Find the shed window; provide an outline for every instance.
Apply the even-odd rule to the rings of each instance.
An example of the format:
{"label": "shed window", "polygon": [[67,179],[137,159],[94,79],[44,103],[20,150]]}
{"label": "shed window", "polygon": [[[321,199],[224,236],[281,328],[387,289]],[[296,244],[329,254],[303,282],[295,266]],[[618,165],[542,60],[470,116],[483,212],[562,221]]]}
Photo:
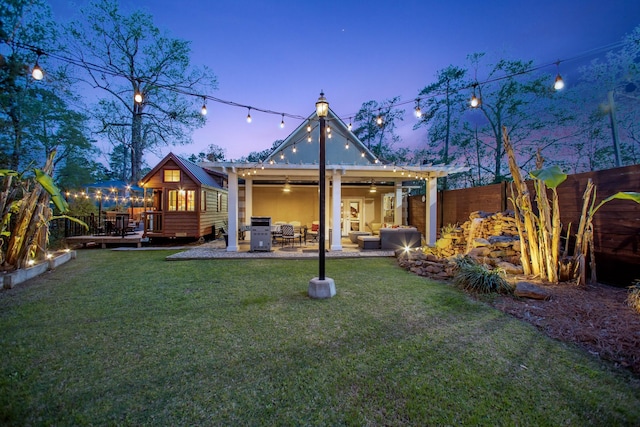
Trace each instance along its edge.
{"label": "shed window", "polygon": [[170,190],[168,196],[168,211],[195,211],[195,190]]}
{"label": "shed window", "polygon": [[180,170],[171,170],[168,169],[164,170],[164,182],[180,182]]}

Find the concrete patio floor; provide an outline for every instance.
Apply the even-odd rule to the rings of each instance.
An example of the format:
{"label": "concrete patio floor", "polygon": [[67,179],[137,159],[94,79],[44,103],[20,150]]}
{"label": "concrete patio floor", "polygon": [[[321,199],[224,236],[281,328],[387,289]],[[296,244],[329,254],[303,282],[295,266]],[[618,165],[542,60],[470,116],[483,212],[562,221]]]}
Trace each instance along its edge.
{"label": "concrete patio floor", "polygon": [[[188,248],[184,251],[168,256],[167,260],[221,259],[237,259],[248,258],[261,259],[276,258],[293,259],[318,258],[318,243],[306,242],[306,244],[282,247],[279,243],[273,244],[270,251],[250,251],[250,240],[239,241],[239,251],[235,252],[226,252],[225,241],[221,239],[205,243],[196,247]],[[361,250],[347,238],[342,240],[342,251],[328,251],[324,254],[326,258],[347,258],[370,257],[394,257],[395,253],[391,250]]]}

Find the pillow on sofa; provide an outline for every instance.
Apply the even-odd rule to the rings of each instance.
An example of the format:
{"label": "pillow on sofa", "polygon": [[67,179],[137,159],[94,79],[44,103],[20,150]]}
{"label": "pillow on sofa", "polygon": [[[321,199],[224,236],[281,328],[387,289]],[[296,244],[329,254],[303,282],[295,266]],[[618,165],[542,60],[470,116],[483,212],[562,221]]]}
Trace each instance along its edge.
{"label": "pillow on sofa", "polygon": [[319,230],[319,224],[312,224],[311,231],[316,232]]}

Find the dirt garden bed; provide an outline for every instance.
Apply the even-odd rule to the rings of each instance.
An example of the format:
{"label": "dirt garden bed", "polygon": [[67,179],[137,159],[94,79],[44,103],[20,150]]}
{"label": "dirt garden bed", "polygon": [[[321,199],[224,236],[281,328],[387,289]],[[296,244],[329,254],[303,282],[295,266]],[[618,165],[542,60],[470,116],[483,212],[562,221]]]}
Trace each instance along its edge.
{"label": "dirt garden bed", "polygon": [[627,289],[600,284],[577,287],[572,283],[549,284],[544,282],[535,284],[551,293],[550,300],[535,300],[501,295],[488,300],[489,304],[502,311],[532,324],[554,339],[577,344],[593,354],[610,361],[621,367],[629,369],[635,374],[640,376],[640,315],[624,302],[628,293]]}

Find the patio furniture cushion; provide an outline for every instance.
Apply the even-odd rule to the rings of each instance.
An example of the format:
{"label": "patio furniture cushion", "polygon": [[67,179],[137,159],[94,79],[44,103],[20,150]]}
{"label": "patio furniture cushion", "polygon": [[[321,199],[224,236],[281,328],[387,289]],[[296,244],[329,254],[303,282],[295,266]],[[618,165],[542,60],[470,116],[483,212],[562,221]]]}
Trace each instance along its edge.
{"label": "patio furniture cushion", "polygon": [[358,245],[360,249],[365,250],[380,249],[380,237],[378,236],[362,235],[357,236]]}
{"label": "patio furniture cushion", "polygon": [[349,233],[349,238],[352,243],[357,244],[358,242],[357,237],[363,235],[361,236],[371,235],[371,233],[370,232],[362,231],[352,231],[350,232]]}

